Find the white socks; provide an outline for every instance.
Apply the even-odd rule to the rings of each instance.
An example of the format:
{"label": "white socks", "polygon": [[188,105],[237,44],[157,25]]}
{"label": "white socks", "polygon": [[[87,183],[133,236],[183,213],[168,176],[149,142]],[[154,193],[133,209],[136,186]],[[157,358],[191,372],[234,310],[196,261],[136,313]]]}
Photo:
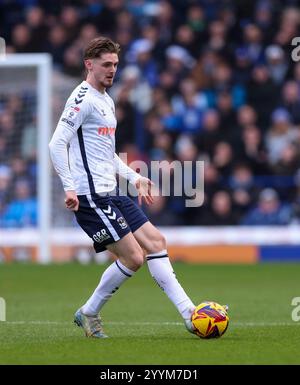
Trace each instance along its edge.
{"label": "white socks", "polygon": [[167,250],[162,250],[161,252],[147,255],[147,262],[149,270],[152,276],[161,289],[163,290],[176,307],[184,319],[190,319],[191,313],[195,307],[195,306],[187,295],[182,287],[178,281],[174,272],[167,253]]}
{"label": "white socks", "polygon": [[118,260],[113,263],[106,269],[101,277],[99,284],[92,295],[81,309],[84,314],[90,316],[97,315],[102,307],[119,287],[130,277],[135,273],[131,270],[125,266]]}
{"label": "white socks", "polygon": [[[176,307],[181,315],[185,319],[190,319],[191,313],[195,307],[195,306],[185,292],[176,277],[171,264],[166,250],[162,250],[161,252],[153,254],[147,255],[147,262],[149,270],[152,276],[161,289],[163,290]],[[135,273],[125,266],[118,260],[117,260],[108,267],[104,272],[97,287],[92,295],[85,304],[80,308],[85,315],[92,316],[97,315],[103,306],[111,297],[116,290],[130,277]]]}

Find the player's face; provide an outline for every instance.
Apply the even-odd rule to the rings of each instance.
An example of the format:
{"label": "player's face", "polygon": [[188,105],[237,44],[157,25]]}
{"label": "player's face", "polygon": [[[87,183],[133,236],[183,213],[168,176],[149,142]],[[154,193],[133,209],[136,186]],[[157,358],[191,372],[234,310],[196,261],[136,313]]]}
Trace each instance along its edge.
{"label": "player's face", "polygon": [[90,62],[90,66],[89,70],[93,73],[95,80],[100,87],[107,88],[112,86],[117,67],[119,61],[117,53],[106,53],[102,54],[100,58],[93,59],[89,60]]}

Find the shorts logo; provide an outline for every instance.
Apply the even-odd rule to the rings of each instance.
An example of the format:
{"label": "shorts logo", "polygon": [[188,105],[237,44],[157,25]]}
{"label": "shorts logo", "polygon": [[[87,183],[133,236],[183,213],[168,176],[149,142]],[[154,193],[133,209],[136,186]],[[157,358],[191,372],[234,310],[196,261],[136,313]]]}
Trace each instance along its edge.
{"label": "shorts logo", "polygon": [[101,229],[100,231],[93,235],[94,242],[95,241],[99,243],[101,243],[105,240],[109,239],[110,237],[107,233],[105,229]]}
{"label": "shorts logo", "polygon": [[128,225],[127,224],[124,218],[123,217],[119,217],[117,220],[118,223],[122,229],[126,229]]}
{"label": "shorts logo", "polygon": [[115,220],[116,218],[116,214],[112,209],[110,205],[108,205],[108,209],[103,209],[103,211],[105,214],[109,214],[106,216],[110,219]]}

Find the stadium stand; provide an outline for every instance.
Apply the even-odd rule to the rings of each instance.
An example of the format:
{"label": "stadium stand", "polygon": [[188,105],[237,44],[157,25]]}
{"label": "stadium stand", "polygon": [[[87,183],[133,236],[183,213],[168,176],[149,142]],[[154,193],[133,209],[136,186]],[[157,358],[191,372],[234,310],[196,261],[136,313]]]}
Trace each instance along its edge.
{"label": "stadium stand", "polygon": [[[6,39],[8,53],[48,52],[52,55],[55,71],[64,79],[80,80],[83,76],[82,51],[87,41],[100,34],[108,35],[119,42],[122,48],[120,64],[116,82],[110,92],[116,101],[119,126],[117,132],[118,151],[127,152],[130,159],[141,157],[145,160],[205,160],[205,198],[203,206],[196,209],[186,207],[180,197],[165,197],[147,212],[156,225],[204,225],[209,226],[246,224],[250,225],[265,224],[270,225],[300,223],[299,205],[300,139],[300,63],[291,59],[291,39],[299,34],[300,12],[296,1],[264,0],[249,1],[163,0],[105,0],[100,2],[92,0],[60,1],[29,0],[20,1],[0,2],[0,35]],[[35,115],[21,113],[27,104],[35,105],[34,95],[0,95],[0,227],[36,225],[36,186]],[[277,215],[270,216],[265,223],[262,216],[252,215],[259,209],[265,189],[274,194],[278,211],[285,210],[284,222],[280,222]],[[59,223],[67,222],[61,209],[54,216]],[[27,204],[18,211],[20,199]],[[17,222],[13,217],[17,210],[20,217]]]}

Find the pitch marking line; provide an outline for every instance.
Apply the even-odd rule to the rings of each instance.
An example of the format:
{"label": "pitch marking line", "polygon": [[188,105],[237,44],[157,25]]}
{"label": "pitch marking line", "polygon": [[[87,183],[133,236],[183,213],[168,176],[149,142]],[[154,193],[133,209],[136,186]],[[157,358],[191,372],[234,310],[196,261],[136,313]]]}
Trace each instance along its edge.
{"label": "pitch marking line", "polygon": [[[104,325],[108,325],[137,326],[182,326],[184,322],[124,322],[108,321],[103,323]],[[300,326],[300,321],[299,323],[295,322],[230,322],[231,326],[244,327],[253,327],[260,326],[264,327],[273,326],[293,326],[297,325]],[[50,321],[5,321],[2,323],[1,321],[0,326],[5,323],[11,325],[68,325],[72,324],[72,321],[68,322]]]}

